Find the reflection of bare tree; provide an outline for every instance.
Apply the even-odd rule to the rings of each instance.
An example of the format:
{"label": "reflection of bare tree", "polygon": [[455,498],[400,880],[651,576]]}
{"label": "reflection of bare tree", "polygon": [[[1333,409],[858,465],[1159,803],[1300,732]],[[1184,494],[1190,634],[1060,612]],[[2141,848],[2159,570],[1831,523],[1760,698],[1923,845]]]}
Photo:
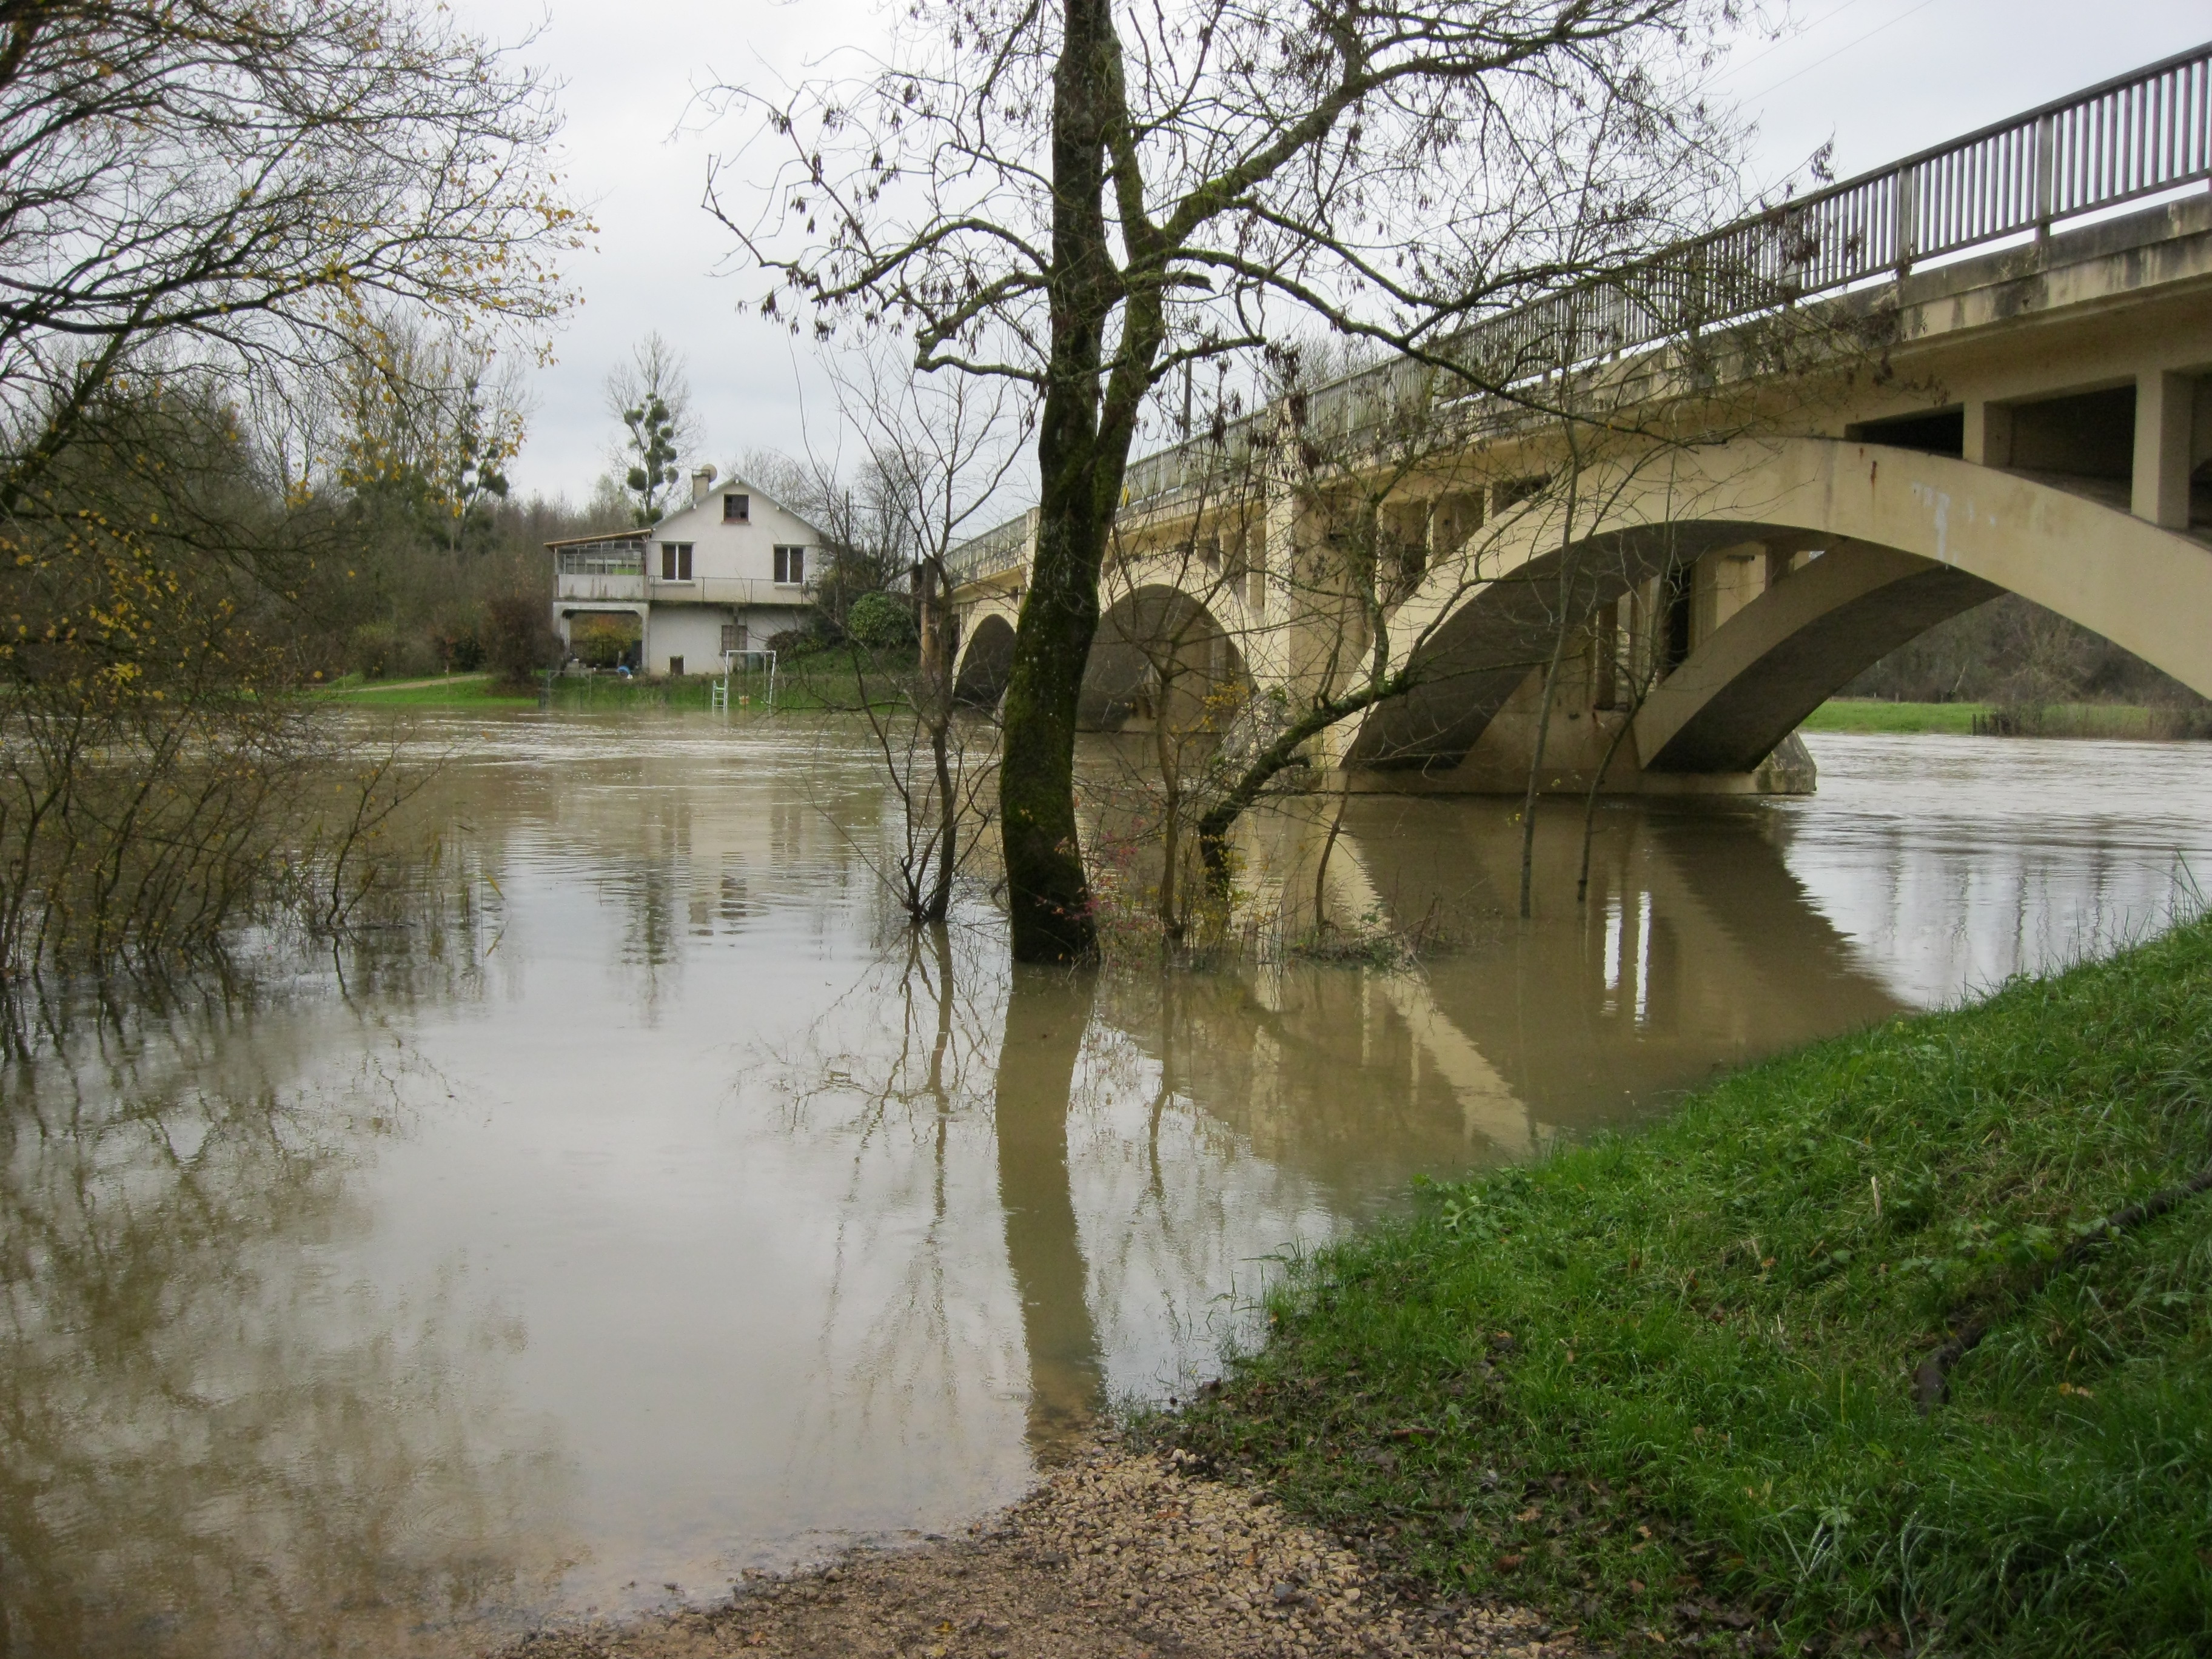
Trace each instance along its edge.
{"label": "reflection of bare tree", "polygon": [[1088,1278],[1076,1221],[1068,1160],[1067,1119],[1079,1058],[1090,1023],[1096,983],[1090,975],[1018,966],[1007,1000],[994,1096],[1000,1194],[1030,1370],[1029,1436],[1033,1452],[1042,1461],[1064,1449],[1095,1411],[1101,1396],[1102,1374],[1097,1338],[1086,1297]]}
{"label": "reflection of bare tree", "polygon": [[[830,1130],[852,1138],[820,1340],[822,1375],[835,1380],[819,1410],[858,1409],[861,1422],[819,1420],[802,1437],[811,1448],[858,1433],[876,1411],[908,1412],[919,1396],[958,1399],[999,1331],[977,1324],[992,1293],[969,1279],[985,1237],[973,1225],[975,1197],[994,1172],[1006,1256],[1019,1310],[1027,1369],[1031,1452],[1046,1460],[1064,1448],[1098,1405],[1103,1376],[1070,1178],[1066,1116],[1090,1021],[1090,981],[1006,968],[989,934],[962,928],[920,927],[818,1019],[804,1041],[777,1060],[793,1131]],[[856,1340],[844,1330],[849,1306],[859,1302],[866,1328]]]}
{"label": "reflection of bare tree", "polygon": [[793,1439],[793,1469],[837,1468],[886,1417],[891,1442],[907,1442],[911,1422],[928,1423],[933,1455],[965,1468],[984,1460],[986,1425],[970,1421],[966,1407],[990,1395],[971,1384],[998,1371],[998,1334],[968,1273],[988,1237],[972,1199],[981,1194],[988,1127],[983,1089],[1006,975],[989,939],[973,929],[939,927],[910,929],[842,996],[824,1010],[795,1045],[775,1054],[773,1072],[791,1134],[830,1134],[849,1141],[819,1317],[815,1388]]}
{"label": "reflection of bare tree", "polygon": [[317,1010],[263,1009],[249,1035],[225,1016],[98,1025],[8,1067],[0,1123],[0,1653],[101,1655],[392,1652],[420,1648],[426,1621],[444,1628],[542,1599],[568,1551],[552,1530],[563,1507],[562,1463],[550,1449],[499,1445],[500,1369],[522,1335],[497,1311],[468,1307],[445,1280],[398,1304],[327,1279],[326,1253],[363,1229],[349,1176],[381,1139],[406,1132],[407,1102],[423,1091],[404,1051],[372,1038],[359,1073],[304,1085],[296,1073],[331,1044],[327,1004]]}

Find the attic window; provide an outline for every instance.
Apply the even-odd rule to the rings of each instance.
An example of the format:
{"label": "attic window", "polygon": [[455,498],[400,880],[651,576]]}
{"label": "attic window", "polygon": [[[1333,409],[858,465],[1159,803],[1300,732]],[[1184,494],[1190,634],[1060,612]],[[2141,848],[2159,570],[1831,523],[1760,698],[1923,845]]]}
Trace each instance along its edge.
{"label": "attic window", "polygon": [[750,495],[740,493],[732,493],[723,495],[724,516],[725,522],[750,522]]}

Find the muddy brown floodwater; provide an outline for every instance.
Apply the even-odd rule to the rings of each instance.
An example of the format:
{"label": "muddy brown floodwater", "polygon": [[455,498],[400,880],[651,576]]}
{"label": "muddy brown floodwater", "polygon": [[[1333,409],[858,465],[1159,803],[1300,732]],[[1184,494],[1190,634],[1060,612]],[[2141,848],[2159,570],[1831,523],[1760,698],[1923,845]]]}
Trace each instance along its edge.
{"label": "muddy brown floodwater", "polygon": [[[1461,1171],[1657,1111],[1718,1068],[2096,950],[2156,926],[2212,858],[2212,747],[1837,737],[1812,738],[1822,791],[1803,801],[1607,810],[1589,905],[1572,903],[1577,814],[1556,808],[1540,838],[1535,923],[1510,920],[1518,836],[1510,802],[1354,800],[1324,884],[1334,915],[1428,927],[1449,945],[1416,973],[1306,965],[1078,976],[1011,972],[986,904],[939,939],[911,939],[888,914],[866,862],[888,831],[887,799],[858,734],[817,726],[524,717],[429,724],[455,759],[430,798],[446,839],[422,920],[320,966],[278,960],[233,991],[58,1021],[1,1072],[6,1327],[0,1330],[0,1646],[13,1653],[174,1656],[471,1652],[544,1620],[711,1602],[745,1572],[811,1560],[849,1542],[957,1533],[1019,1497],[1110,1397],[1174,1395],[1208,1371],[1277,1261],[1405,1200],[1410,1176]],[[1319,809],[1291,802],[1258,830],[1252,872],[1261,890],[1311,891]]]}

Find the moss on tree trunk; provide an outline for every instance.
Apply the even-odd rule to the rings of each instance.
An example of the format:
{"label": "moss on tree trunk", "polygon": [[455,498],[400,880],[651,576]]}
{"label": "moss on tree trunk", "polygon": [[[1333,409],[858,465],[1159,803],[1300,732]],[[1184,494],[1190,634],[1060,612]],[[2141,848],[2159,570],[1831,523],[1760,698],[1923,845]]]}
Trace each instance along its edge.
{"label": "moss on tree trunk", "polygon": [[1006,699],[1000,783],[1001,821],[1014,957],[1020,962],[1081,962],[1095,953],[1095,934],[1075,814],[1073,754],[1079,700],[1087,658],[1098,621],[1097,556],[1078,543],[1103,547],[1103,528],[1067,522],[1079,514],[1042,514],[1032,580],[1020,611]]}

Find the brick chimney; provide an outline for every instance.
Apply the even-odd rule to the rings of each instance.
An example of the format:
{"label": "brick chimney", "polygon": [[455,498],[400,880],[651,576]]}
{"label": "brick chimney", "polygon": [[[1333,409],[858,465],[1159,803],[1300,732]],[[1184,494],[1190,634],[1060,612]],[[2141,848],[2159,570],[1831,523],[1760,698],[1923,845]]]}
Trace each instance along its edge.
{"label": "brick chimney", "polygon": [[694,507],[702,504],[718,475],[716,468],[712,465],[702,465],[691,472],[691,501]]}

